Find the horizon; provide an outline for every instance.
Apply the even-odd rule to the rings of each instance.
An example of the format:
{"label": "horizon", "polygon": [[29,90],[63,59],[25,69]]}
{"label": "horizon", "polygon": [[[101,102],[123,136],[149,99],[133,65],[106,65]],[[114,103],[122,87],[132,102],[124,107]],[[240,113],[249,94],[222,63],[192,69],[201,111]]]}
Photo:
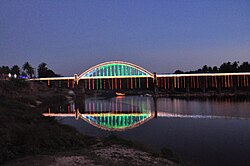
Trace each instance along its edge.
{"label": "horizon", "polygon": [[[94,65],[89,68],[85,69],[81,72],[79,73],[75,73],[72,75],[62,75],[61,73],[57,73],[57,71],[51,70],[56,73],[60,78],[60,76],[65,77],[74,77],[74,74],[78,74],[78,75],[95,66],[106,62],[110,62],[112,61],[107,61],[103,62],[100,62],[102,63],[96,64]],[[237,63],[239,66],[246,62],[242,62],[238,61],[231,62],[227,61],[229,62],[224,62],[221,64],[217,66],[211,66],[207,65],[207,67],[211,67],[213,70],[213,67],[217,67],[219,69],[221,65],[227,63],[231,63],[231,66],[234,62],[238,62]],[[199,68],[187,71],[179,71],[181,72],[185,72],[181,74],[191,74],[188,72],[195,72],[201,69],[207,64],[203,64],[205,65],[199,67]],[[159,73],[155,72],[158,74],[176,74],[175,72],[180,69],[176,69],[175,71],[171,72],[165,72]],[[30,64],[33,68],[35,72],[35,75],[37,75],[37,72],[38,66],[34,66],[31,64]],[[5,66],[9,67],[11,69],[14,65],[18,65],[16,64],[15,64],[11,66],[5,65],[0,65],[0,67]],[[20,72],[23,71],[22,66],[24,65],[17,66],[20,68]],[[48,66],[47,66],[49,70],[53,69]],[[132,63],[134,62],[129,62],[127,63],[131,63],[136,65],[138,64]],[[141,67],[147,70],[147,68],[142,67],[144,66],[139,66]],[[44,63],[48,64],[46,62],[42,62],[38,64]],[[150,71],[148,72],[154,73],[154,71]],[[114,61],[120,61],[118,60],[111,60]],[[127,62],[128,61],[121,61],[123,62]],[[25,61],[24,63],[26,63]],[[247,63],[249,63],[248,61]]]}

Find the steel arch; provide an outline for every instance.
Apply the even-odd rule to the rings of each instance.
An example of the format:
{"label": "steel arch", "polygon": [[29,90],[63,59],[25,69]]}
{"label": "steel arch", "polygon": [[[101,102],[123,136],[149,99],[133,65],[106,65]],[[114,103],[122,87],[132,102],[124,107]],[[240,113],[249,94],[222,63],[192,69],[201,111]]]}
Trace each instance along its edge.
{"label": "steel arch", "polygon": [[145,73],[145,76],[152,77],[153,79],[153,74],[147,70],[139,66],[132,63],[121,61],[109,61],[107,62],[101,63],[94,66],[85,71],[81,74],[78,77],[78,81],[84,77],[87,77],[88,74],[95,71],[97,69],[101,67],[102,67],[113,64],[118,65],[124,65],[124,66],[133,68],[142,72]]}

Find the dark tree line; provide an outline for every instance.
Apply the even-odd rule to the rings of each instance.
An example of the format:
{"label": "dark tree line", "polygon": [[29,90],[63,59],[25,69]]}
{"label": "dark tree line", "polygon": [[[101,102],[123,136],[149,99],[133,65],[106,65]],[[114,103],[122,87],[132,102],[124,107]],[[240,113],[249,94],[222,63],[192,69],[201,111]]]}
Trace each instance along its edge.
{"label": "dark tree line", "polygon": [[[8,75],[9,73],[18,77],[25,77],[32,78],[36,77],[35,74],[35,70],[31,65],[29,62],[25,62],[21,69],[18,65],[15,65],[10,68],[9,66],[0,66],[0,75]],[[48,77],[56,77],[61,75],[59,75],[54,73],[54,71],[53,71],[47,67],[47,64],[43,62],[44,63],[39,64],[37,70],[38,76],[39,78]]]}
{"label": "dark tree line", "polygon": [[37,72],[38,70],[38,76],[39,78],[50,77],[56,77],[60,75],[54,73],[54,71],[51,71],[53,70],[47,68],[47,64],[43,62],[44,63],[39,64],[38,68]]}
{"label": "dark tree line", "polygon": [[173,73],[177,74],[190,73],[227,73],[244,72],[250,72],[250,64],[247,62],[243,62],[243,63],[239,65],[239,62],[236,62],[236,61],[232,63],[230,62],[224,63],[219,66],[221,67],[214,66],[212,67],[205,65],[201,68],[194,71],[190,71],[186,72],[179,70],[177,70]]}

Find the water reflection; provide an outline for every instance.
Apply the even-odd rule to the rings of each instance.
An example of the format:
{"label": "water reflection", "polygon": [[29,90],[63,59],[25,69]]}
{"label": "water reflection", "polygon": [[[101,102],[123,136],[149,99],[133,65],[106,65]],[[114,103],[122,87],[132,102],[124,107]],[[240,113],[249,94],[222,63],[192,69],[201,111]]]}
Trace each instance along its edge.
{"label": "water reflection", "polygon": [[88,123],[96,127],[100,128],[104,130],[115,131],[120,131],[137,127],[142,124],[155,117],[164,118],[207,118],[219,118],[228,119],[226,118],[235,119],[249,119],[250,115],[249,106],[250,108],[249,102],[239,102],[217,101],[208,101],[187,100],[164,98],[158,98],[138,96],[125,96],[127,97],[103,98],[91,98],[81,99],[74,102],[73,101],[65,105],[56,106],[48,108],[47,112],[43,114],[44,116],[65,117],[74,117],[77,119],[82,119]]}
{"label": "water reflection", "polygon": [[[159,150],[164,147],[170,148],[179,156],[185,160],[192,161],[198,165],[248,165],[245,163],[250,163],[249,155],[250,151],[250,120],[240,120],[250,118],[250,102],[245,100],[233,100],[229,99],[217,100],[197,100],[193,99],[189,100],[184,99],[158,98],[135,96],[127,96],[120,98],[87,98],[84,100],[79,100],[64,105],[52,106],[46,110],[45,116],[55,116],[60,123],[69,125],[81,132],[88,135],[103,137],[113,134],[126,139],[144,143],[151,147]],[[133,130],[125,130],[135,127]],[[112,132],[114,131],[124,131],[122,132]],[[100,127],[105,130],[99,130]],[[75,118],[79,119],[77,122]]]}
{"label": "water reflection", "polygon": [[174,99],[164,98],[161,98],[157,99],[157,116],[160,117],[170,117],[191,118],[209,118],[238,119],[249,119],[250,117],[250,113],[249,109],[250,107],[250,103],[246,101],[237,101],[223,100],[192,100]]}
{"label": "water reflection", "polygon": [[72,102],[67,105],[56,107],[49,107],[48,112],[43,114],[44,116],[65,117],[74,117],[77,119],[82,119],[88,123],[94,126],[104,130],[115,131],[120,131],[129,129],[137,127],[142,124],[155,117],[154,109],[152,103],[152,97],[136,97],[130,96],[132,97],[118,97],[109,99],[97,98],[90,98],[79,100],[75,102]]}

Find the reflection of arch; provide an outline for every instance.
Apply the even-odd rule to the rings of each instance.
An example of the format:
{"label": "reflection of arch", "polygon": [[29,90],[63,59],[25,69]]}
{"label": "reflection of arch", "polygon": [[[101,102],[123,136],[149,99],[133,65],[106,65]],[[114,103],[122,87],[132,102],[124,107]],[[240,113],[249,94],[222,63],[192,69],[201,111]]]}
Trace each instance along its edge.
{"label": "reflection of arch", "polygon": [[153,74],[145,69],[137,65],[131,63],[120,61],[111,61],[107,62],[101,63],[90,68],[78,76],[78,82],[81,78],[88,77],[104,78],[111,77],[130,77],[128,76],[137,77],[153,77]]}
{"label": "reflection of arch", "polygon": [[[131,113],[127,114],[111,113],[107,113],[87,114],[78,114],[80,118],[81,118],[88,123],[96,127],[104,130],[113,131],[121,131],[134,128],[139,126],[144,123],[148,121],[154,117],[154,113],[148,112],[146,113]],[[126,117],[127,122],[131,122],[126,124],[122,124],[125,123],[121,121],[124,121],[123,117]],[[135,118],[139,120],[134,121],[131,119],[135,119]],[[113,121],[109,121],[106,119],[110,119]],[[104,121],[99,121],[99,120],[103,120]],[[130,119],[130,120],[128,119],[129,117]]]}

